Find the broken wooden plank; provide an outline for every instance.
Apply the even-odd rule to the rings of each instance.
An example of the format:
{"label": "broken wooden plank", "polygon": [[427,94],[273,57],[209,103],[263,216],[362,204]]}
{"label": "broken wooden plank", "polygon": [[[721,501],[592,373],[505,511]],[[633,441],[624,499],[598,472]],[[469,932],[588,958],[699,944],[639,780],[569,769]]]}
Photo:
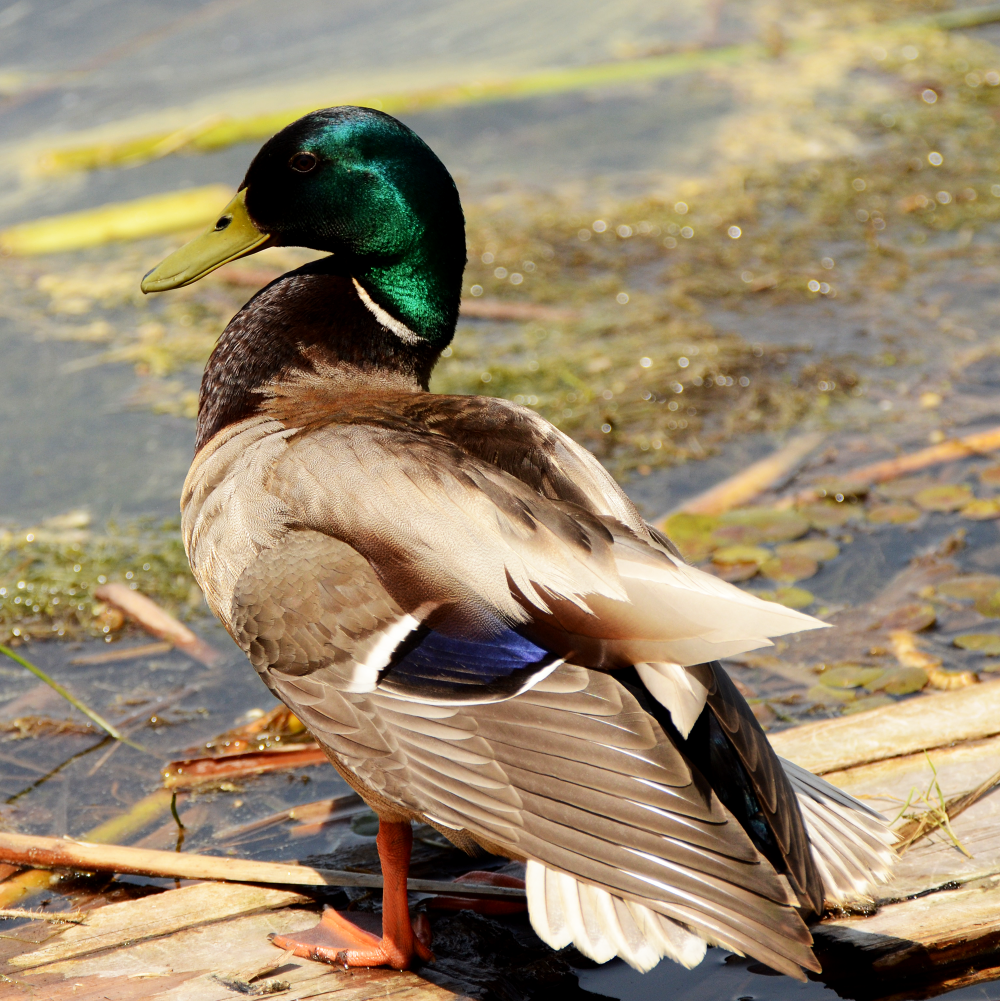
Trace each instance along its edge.
{"label": "broken wooden plank", "polygon": [[[108,846],[57,838],[23,835],[0,832],[0,862],[32,866],[37,869],[66,869],[86,871],[102,871],[158,877],[286,885],[319,886],[348,886],[378,889],[382,888],[382,876],[338,870],[319,869],[290,862],[286,863],[266,862],[117,846]],[[411,892],[442,893],[454,895],[524,900],[524,891],[513,888],[411,878],[406,885]]]}
{"label": "broken wooden plank", "polygon": [[185,928],[309,902],[308,898],[294,892],[266,887],[223,883],[201,883],[126,902],[106,905],[88,913],[86,923],[66,930],[54,940],[29,953],[14,957],[8,961],[10,966],[23,970],[164,936]]}
{"label": "broken wooden plank", "polygon": [[[828,974],[850,976],[852,980],[867,980],[865,996],[897,998],[929,997],[943,989],[997,977],[999,963],[995,951],[1000,944],[1000,876],[995,876],[980,885],[949,890],[885,906],[871,917],[829,919],[813,929],[818,954]],[[885,990],[875,989],[872,978],[885,984]]]}
{"label": "broken wooden plank", "polygon": [[1000,733],[1000,682],[992,682],[918,698],[866,711],[804,725],[768,736],[777,753],[818,774],[846,769],[859,765],[970,740],[976,740]]}

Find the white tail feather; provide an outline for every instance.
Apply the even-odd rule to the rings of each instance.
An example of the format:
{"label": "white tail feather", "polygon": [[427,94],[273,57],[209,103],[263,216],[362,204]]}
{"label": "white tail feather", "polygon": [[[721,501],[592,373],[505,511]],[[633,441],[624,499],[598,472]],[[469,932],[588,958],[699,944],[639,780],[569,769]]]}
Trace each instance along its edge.
{"label": "white tail feather", "polygon": [[635,666],[641,680],[652,696],[668,709],[673,723],[682,737],[686,738],[705,706],[708,690],[692,672],[674,663],[660,662],[656,663],[639,663]]}
{"label": "white tail feather", "polygon": [[582,953],[600,964],[618,956],[642,973],[651,970],[664,956],[690,969],[700,963],[705,954],[706,942],[688,929],[640,904],[616,896],[601,888],[579,881],[568,875],[550,870],[538,862],[529,860],[526,867],[526,885],[530,920],[537,935],[554,950],[572,944]]}
{"label": "white tail feather", "polygon": [[823,881],[826,900],[832,904],[842,904],[871,897],[876,885],[888,881],[896,855],[892,847],[896,838],[881,815],[848,794],[786,759],[779,759],[797,795],[815,860]]}

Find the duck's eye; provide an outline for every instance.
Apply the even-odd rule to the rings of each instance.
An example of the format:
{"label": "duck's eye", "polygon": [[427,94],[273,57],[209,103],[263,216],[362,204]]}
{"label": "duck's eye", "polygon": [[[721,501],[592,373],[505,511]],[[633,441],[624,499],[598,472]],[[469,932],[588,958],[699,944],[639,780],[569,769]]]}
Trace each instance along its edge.
{"label": "duck's eye", "polygon": [[301,173],[305,173],[314,169],[318,163],[318,159],[315,154],[308,152],[299,152],[292,156],[289,162],[289,166],[294,170]]}
{"label": "duck's eye", "polygon": [[232,220],[232,216],[227,215],[218,219],[215,225],[215,231],[221,231],[228,227]]}

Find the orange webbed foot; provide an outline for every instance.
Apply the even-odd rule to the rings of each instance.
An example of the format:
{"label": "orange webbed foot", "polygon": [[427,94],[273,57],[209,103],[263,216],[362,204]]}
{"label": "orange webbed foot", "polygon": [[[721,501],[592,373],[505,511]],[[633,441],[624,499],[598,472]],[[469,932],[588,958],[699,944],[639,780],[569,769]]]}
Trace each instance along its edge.
{"label": "orange webbed foot", "polygon": [[418,915],[412,926],[412,936],[399,936],[410,941],[400,941],[384,935],[378,915],[360,912],[353,912],[350,917],[327,906],[324,910],[319,924],[310,929],[286,935],[273,934],[270,939],[277,947],[292,951],[295,956],[345,967],[364,967],[387,966],[400,970],[409,969],[416,959],[432,962],[433,956],[430,950],[430,928],[425,916]]}

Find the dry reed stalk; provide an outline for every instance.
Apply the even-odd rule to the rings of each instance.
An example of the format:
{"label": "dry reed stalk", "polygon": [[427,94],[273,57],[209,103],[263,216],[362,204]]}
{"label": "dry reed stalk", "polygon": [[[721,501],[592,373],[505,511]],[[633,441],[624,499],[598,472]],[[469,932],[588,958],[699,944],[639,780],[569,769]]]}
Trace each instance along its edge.
{"label": "dry reed stalk", "polygon": [[681,512],[693,514],[718,515],[747,503],[793,472],[804,459],[819,446],[824,436],[816,431],[794,437],[779,450],[749,466],[706,491],[686,501],[653,523],[661,531],[670,515]]}
{"label": "dry reed stalk", "polygon": [[[926,469],[932,466],[1000,450],[1000,426],[985,431],[946,441],[921,450],[865,466],[846,473],[836,479],[838,492],[846,494],[865,491],[873,485],[889,481],[904,475]],[[785,501],[786,505],[809,503],[828,495],[830,491],[820,486],[806,488]]]}
{"label": "dry reed stalk", "polygon": [[95,590],[95,597],[114,606],[152,635],[171,643],[194,659],[211,668],[222,662],[224,655],[194,634],[191,630],[161,608],[148,597],[124,584],[113,582],[101,586]]}
{"label": "dry reed stalk", "polygon": [[[169,878],[302,886],[347,886],[381,889],[382,876],[336,870],[317,869],[292,862],[281,863],[244,860],[111,845],[103,845],[65,839],[15,834],[0,832],[0,861],[43,869],[66,869],[91,872],[96,871]],[[407,883],[409,891],[490,898],[523,899],[524,891],[516,888],[410,878]]]}

